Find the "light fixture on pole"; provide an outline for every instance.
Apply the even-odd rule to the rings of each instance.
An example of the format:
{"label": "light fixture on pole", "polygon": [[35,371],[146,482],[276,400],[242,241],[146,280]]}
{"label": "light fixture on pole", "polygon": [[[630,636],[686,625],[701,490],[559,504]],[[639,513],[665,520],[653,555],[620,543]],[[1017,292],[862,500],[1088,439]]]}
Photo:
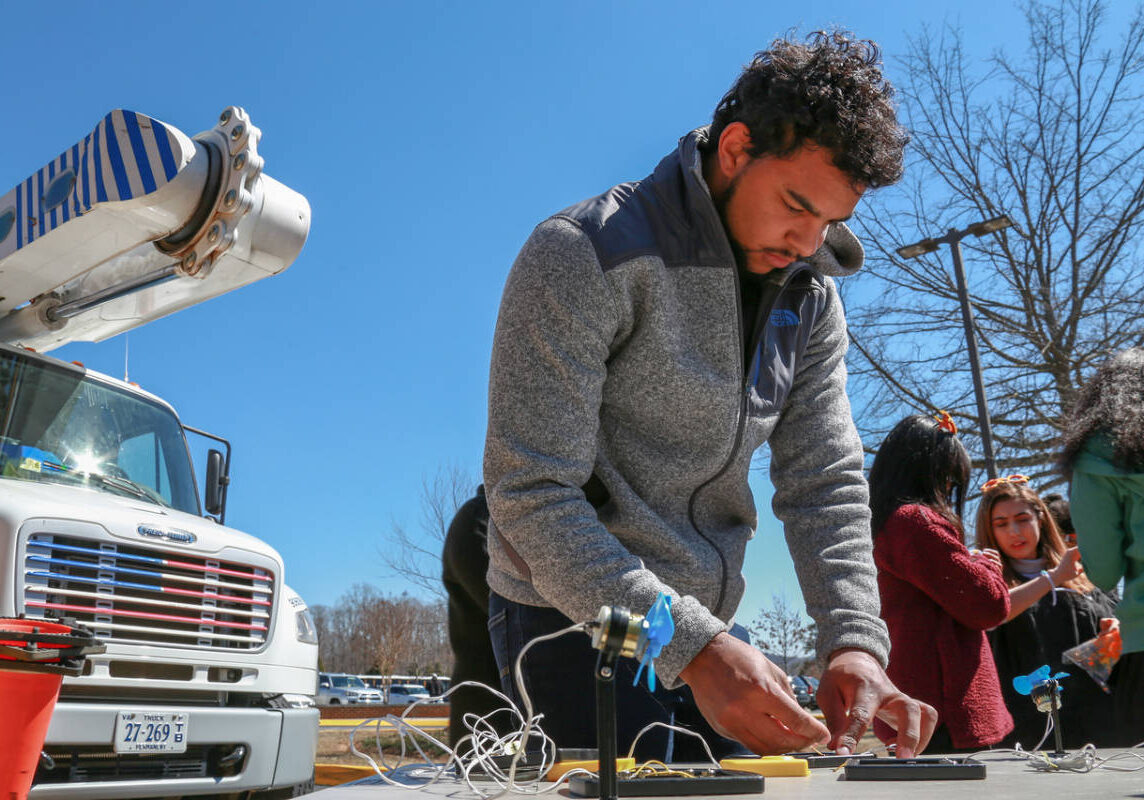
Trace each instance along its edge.
{"label": "light fixture on pole", "polygon": [[997,477],[990,420],[974,330],[974,325],[968,294],[960,246],[961,239],[968,235],[981,236],[1008,228],[1014,224],[1007,215],[1003,215],[977,222],[961,230],[951,228],[943,237],[924,239],[896,250],[899,256],[906,259],[913,258],[936,251],[941,244],[949,244],[953,255],[955,275],[961,307],[971,371],[973,377],[986,470],[990,479]]}

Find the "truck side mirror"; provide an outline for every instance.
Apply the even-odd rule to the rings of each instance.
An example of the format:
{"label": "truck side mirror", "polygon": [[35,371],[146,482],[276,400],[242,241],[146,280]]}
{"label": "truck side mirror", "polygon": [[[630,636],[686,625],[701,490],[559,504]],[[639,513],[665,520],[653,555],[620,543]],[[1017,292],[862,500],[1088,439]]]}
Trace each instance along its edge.
{"label": "truck side mirror", "polygon": [[219,450],[211,449],[208,452],[206,470],[206,479],[204,503],[206,510],[209,514],[216,515],[222,511],[224,493],[223,490],[228,477],[223,474],[224,464],[223,455]]}

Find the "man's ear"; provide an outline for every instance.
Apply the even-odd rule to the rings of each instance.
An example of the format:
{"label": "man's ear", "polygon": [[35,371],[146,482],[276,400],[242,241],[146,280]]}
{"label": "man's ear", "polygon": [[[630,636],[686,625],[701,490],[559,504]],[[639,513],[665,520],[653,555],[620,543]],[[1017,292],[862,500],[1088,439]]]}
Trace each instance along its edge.
{"label": "man's ear", "polygon": [[717,149],[717,158],[719,170],[727,180],[733,177],[753,158],[749,152],[751,141],[748,127],[743,122],[734,122],[727,125],[721,133]]}

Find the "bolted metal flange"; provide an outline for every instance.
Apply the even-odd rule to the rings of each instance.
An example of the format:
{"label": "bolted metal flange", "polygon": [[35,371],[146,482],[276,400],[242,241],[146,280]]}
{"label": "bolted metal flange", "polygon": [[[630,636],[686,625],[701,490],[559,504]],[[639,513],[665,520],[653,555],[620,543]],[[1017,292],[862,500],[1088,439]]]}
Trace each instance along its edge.
{"label": "bolted metal flange", "polygon": [[195,234],[181,241],[177,247],[160,241],[155,245],[175,261],[177,274],[187,277],[205,278],[220,254],[233,245],[236,239],[236,230],[242,218],[253,206],[255,185],[265,164],[256,150],[262,132],[251,123],[244,109],[235,105],[222,110],[215,128],[196,136],[195,140],[221,156],[218,189],[210,211]]}

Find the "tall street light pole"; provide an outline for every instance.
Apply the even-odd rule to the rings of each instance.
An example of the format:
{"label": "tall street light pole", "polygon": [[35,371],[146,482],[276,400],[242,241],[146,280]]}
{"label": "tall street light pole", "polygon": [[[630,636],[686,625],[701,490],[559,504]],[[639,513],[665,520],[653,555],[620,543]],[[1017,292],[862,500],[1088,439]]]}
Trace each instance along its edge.
{"label": "tall street light pole", "polygon": [[915,243],[897,249],[897,254],[903,258],[914,258],[937,250],[941,244],[948,244],[951,248],[971,371],[973,377],[986,470],[990,479],[997,477],[991,425],[977,345],[971,308],[969,301],[960,244],[961,239],[969,235],[980,236],[1010,227],[1014,224],[1007,216],[1003,215],[975,223],[961,230],[950,228],[946,235],[938,238],[927,238]]}

